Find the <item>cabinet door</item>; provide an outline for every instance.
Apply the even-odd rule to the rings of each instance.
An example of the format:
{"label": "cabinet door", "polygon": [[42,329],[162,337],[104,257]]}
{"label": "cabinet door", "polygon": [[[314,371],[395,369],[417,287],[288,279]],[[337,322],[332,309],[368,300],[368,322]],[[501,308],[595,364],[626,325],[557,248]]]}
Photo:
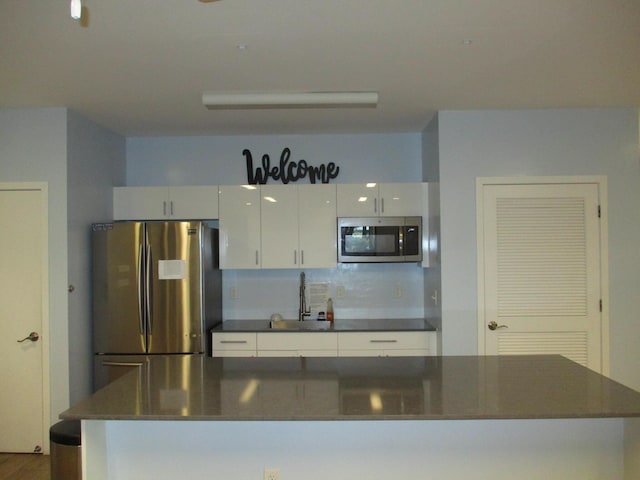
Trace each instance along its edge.
{"label": "cabinet door", "polygon": [[415,331],[397,332],[399,331],[390,331],[388,332],[339,332],[338,337],[338,352],[339,356],[404,356],[427,355],[433,355],[436,353],[432,349],[432,339],[433,332]]}
{"label": "cabinet door", "polygon": [[298,202],[300,267],[305,268],[335,268],[337,264],[337,233],[336,186],[327,184],[317,184],[315,185],[304,185],[298,186]]}
{"label": "cabinet door", "polygon": [[387,216],[422,216],[424,203],[423,194],[423,185],[420,183],[383,183],[379,185],[379,209],[380,215]]}
{"label": "cabinet door", "polygon": [[375,183],[371,183],[363,184],[337,184],[337,216],[342,217],[348,217],[377,216],[378,204],[378,185]]}
{"label": "cabinet door", "polygon": [[218,209],[218,186],[179,186],[179,187],[169,187],[169,213],[171,219],[183,219],[198,220],[217,219],[219,214]]}
{"label": "cabinet door", "polygon": [[220,186],[219,191],[219,234],[220,264],[222,269],[253,269],[260,268],[260,189],[255,186]]}
{"label": "cabinet door", "polygon": [[215,332],[211,334],[212,336],[212,357],[256,357],[256,343],[257,334],[250,332]]}
{"label": "cabinet door", "polygon": [[262,258],[262,268],[297,268],[300,264],[300,257],[298,249],[298,207],[297,190],[296,186],[278,185],[263,185],[261,189],[261,221],[262,229],[261,236]]}
{"label": "cabinet door", "polygon": [[158,187],[115,187],[113,190],[113,207],[115,220],[162,220],[167,218],[169,206],[168,201],[168,187],[164,186]]}

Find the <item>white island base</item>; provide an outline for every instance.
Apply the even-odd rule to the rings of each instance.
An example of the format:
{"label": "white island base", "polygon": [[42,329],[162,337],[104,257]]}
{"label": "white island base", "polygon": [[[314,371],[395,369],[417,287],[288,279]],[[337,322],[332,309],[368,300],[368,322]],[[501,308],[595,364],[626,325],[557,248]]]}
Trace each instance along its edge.
{"label": "white island base", "polygon": [[162,480],[189,479],[262,480],[264,469],[279,469],[281,480],[316,480],[365,479],[369,480],[426,479],[476,479],[499,480],[528,479],[635,480],[640,478],[640,420],[617,418],[578,419],[387,421],[167,421],[83,420],[83,478],[93,480]]}

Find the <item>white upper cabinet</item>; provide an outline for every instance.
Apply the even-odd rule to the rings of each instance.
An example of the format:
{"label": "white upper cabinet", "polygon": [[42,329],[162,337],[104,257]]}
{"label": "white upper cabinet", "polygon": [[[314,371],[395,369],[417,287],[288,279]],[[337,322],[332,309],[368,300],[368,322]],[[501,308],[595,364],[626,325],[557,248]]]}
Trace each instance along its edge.
{"label": "white upper cabinet", "polygon": [[152,187],[114,187],[113,192],[113,207],[115,220],[185,220],[214,219],[218,218],[218,186],[154,186]]}
{"label": "white upper cabinet", "polygon": [[262,185],[260,191],[262,232],[261,233],[261,243],[263,256],[262,261],[262,268],[297,268],[300,262],[298,248],[298,212],[297,187],[285,185]]}
{"label": "white upper cabinet", "polygon": [[338,205],[337,216],[344,217],[389,216],[423,216],[423,183],[364,183],[362,184],[337,184],[337,201]]}
{"label": "white upper cabinet", "polygon": [[336,185],[326,184],[313,184],[298,186],[299,224],[299,242],[302,258],[301,268],[334,268],[337,264],[337,214]]}
{"label": "white upper cabinet", "polygon": [[295,185],[261,185],[262,268],[330,268],[336,266],[336,186],[327,184]]}
{"label": "white upper cabinet", "polygon": [[215,219],[219,218],[218,186],[182,186],[169,188],[170,216],[173,219]]}
{"label": "white upper cabinet", "polygon": [[255,269],[260,268],[261,257],[260,252],[260,188],[256,186],[234,186],[219,186],[219,233],[220,267],[224,269]]}

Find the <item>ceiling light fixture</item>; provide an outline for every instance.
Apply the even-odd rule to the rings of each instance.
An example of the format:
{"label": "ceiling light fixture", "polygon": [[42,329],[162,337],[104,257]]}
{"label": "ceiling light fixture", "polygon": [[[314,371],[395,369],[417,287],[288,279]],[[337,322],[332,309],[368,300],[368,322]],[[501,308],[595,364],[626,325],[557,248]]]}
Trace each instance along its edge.
{"label": "ceiling light fixture", "polygon": [[209,109],[273,109],[296,108],[357,108],[376,107],[378,102],[378,92],[317,92],[295,93],[226,93],[204,92],[202,96],[202,104]]}
{"label": "ceiling light fixture", "polygon": [[81,17],[82,9],[82,5],[81,0],[71,0],[70,3],[70,12],[71,18],[75,20],[79,20]]}

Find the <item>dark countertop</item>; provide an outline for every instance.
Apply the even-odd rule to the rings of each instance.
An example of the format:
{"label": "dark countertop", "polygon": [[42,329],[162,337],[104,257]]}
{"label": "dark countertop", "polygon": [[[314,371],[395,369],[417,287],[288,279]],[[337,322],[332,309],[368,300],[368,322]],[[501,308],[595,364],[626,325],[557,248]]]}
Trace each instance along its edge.
{"label": "dark countertop", "polygon": [[[436,328],[423,318],[403,318],[399,319],[336,319],[332,327],[324,329],[314,330],[308,330],[303,328],[299,330],[271,329],[269,320],[228,320],[218,324],[210,331],[215,332],[298,332],[302,331],[309,332],[320,332],[333,331],[337,332],[350,331],[436,331]],[[313,321],[306,321],[301,324],[313,324]]]}
{"label": "dark countertop", "polygon": [[350,358],[338,357],[314,358],[216,358],[177,355],[152,357],[145,365],[127,374],[61,414],[64,419],[143,420],[198,420],[217,421],[240,420],[399,420],[512,419],[640,417],[640,393],[624,386],[560,356],[495,356]]}

